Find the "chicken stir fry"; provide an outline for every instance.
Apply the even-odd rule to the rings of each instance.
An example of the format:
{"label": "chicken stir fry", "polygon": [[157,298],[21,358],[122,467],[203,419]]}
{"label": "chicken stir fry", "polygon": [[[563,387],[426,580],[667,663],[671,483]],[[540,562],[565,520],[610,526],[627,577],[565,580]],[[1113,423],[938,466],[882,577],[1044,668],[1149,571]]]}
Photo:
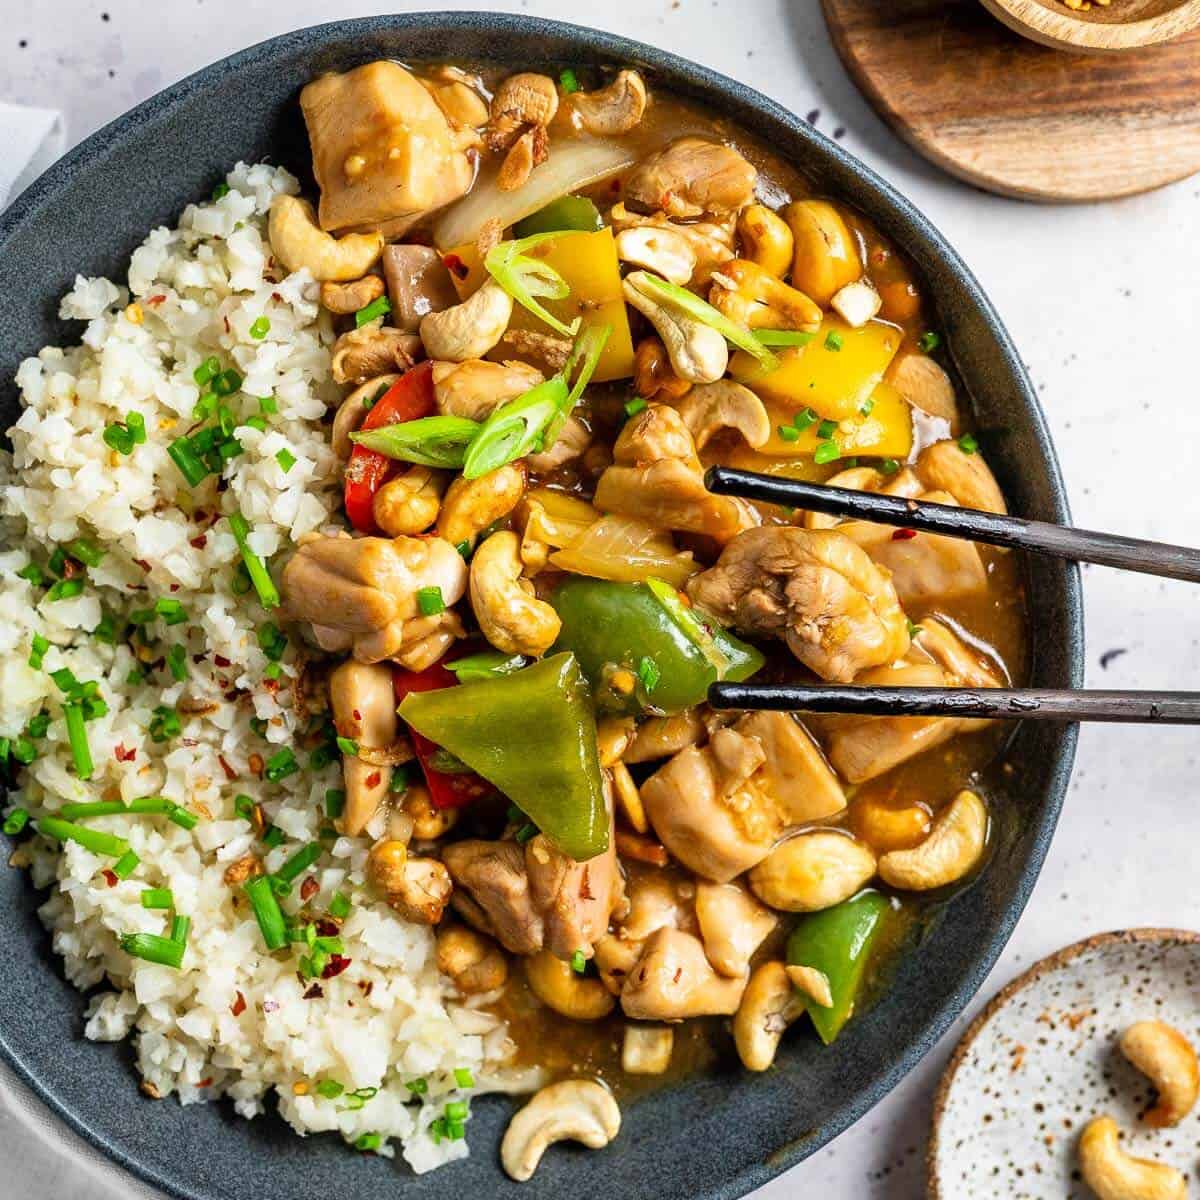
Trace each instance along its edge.
{"label": "chicken stir fry", "polygon": [[711,682],[750,678],[998,687],[1024,670],[1017,557],[958,540],[733,500],[706,491],[704,469],[716,463],[999,512],[1006,509],[906,265],[856,212],[812,196],[770,156],[713,125],[707,134],[633,70],[589,81],[530,73],[485,81],[378,62],[309,83],[302,96],[320,194],[317,206],[281,198],[291,271],[310,271],[332,323],[334,372],[348,394],[333,418],[333,446],[344,461],[346,528],[308,536],[281,575],[285,611],[331,661],[329,700],[344,759],[346,801],[339,832],[372,837],[369,878],[401,920],[437,927],[437,962],[458,994],[510,1014],[517,1057],[540,1066],[556,1038],[622,1023],[625,1072],[667,1073],[695,1018],[729,1017],[746,1068],[769,1067],[786,1027],[804,1013],[828,1042],[863,1004],[872,958],[903,940],[927,893],[968,879],[986,855],[988,812],[978,773],[998,748],[994,729],[978,721],[713,712],[704,702]]}

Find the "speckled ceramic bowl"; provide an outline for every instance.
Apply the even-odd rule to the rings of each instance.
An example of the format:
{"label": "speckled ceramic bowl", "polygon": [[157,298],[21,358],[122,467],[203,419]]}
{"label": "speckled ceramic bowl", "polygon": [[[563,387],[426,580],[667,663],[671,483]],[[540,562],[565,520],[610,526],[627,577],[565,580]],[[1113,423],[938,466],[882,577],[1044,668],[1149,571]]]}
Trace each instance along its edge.
{"label": "speckled ceramic bowl", "polygon": [[1091,1200],[1092,1193],[1080,1180],[1076,1158],[1079,1133],[1092,1117],[1109,1114],[1123,1130],[1122,1149],[1177,1166],[1195,1182],[1200,1141],[1200,1110],[1195,1110],[1174,1129],[1153,1130],[1139,1119],[1154,1099],[1149,1081],[1126,1061],[1116,1045],[1123,1031],[1137,1020],[1158,1019],[1175,1027],[1195,1045],[1200,1045],[1200,933],[1169,929],[1138,929],[1092,937],[1048,956],[1001,991],[964,1035],[942,1080],[935,1102],[933,1133],[928,1152],[929,1200]]}
{"label": "speckled ceramic bowl", "polygon": [[[223,1103],[181,1110],[174,1102],[150,1103],[138,1093],[127,1047],[82,1042],[82,999],[64,980],[34,913],[38,900],[19,871],[0,872],[0,1051],[58,1113],[120,1163],[169,1193],[192,1200],[350,1196],[423,1199],[466,1195],[599,1198],[656,1196],[657,1200],[724,1200],[747,1193],[819,1148],[874,1105],[930,1047],[979,986],[1022,910],[1045,855],[1069,779],[1075,729],[1033,722],[1016,732],[1004,771],[998,766],[984,782],[995,801],[995,852],[986,872],[948,905],[897,969],[889,993],[827,1050],[806,1032],[789,1037],[773,1072],[754,1077],[731,1064],[628,1105],[619,1141],[601,1154],[556,1148],[530,1184],[519,1187],[502,1176],[495,1153],[512,1104],[498,1097],[481,1102],[471,1123],[472,1158],[418,1179],[385,1160],[355,1156],[330,1138],[298,1139],[276,1118],[244,1123]],[[665,52],[610,35],[517,16],[482,14],[411,14],[337,23],[290,34],[222,60],[141,105],[76,148],[13,204],[0,223],[0,410],[6,426],[15,416],[14,368],[43,344],[78,338],[78,329],[60,328],[54,314],[75,273],[120,275],[131,251],[154,224],[172,223],[186,202],[207,192],[235,160],[268,157],[306,174],[307,147],[296,96],[314,74],[384,56],[412,61],[461,57],[514,65],[634,64],[659,86],[677,90],[750,129],[805,170],[816,189],[854,203],[918,264],[980,421],[990,459],[1017,514],[1064,522],[1068,506],[1041,411],[1002,324],[966,267],[927,220],[863,165],[761,94]],[[1043,560],[1031,565],[1027,584],[1035,623],[1033,683],[1052,687],[1077,686],[1082,676],[1080,588],[1075,568]]]}

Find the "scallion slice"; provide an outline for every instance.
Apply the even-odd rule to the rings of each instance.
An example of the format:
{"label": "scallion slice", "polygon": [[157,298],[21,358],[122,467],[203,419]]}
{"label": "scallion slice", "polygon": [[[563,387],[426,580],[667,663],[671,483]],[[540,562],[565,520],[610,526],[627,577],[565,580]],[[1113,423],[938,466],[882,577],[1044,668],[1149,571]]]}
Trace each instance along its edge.
{"label": "scallion slice", "polygon": [[330,902],[328,911],[331,916],[339,920],[344,920],[349,914],[351,910],[351,902],[347,896],[341,892],[335,893]]}
{"label": "scallion slice", "polygon": [[285,920],[271,885],[271,877],[263,875],[250,880],[243,886],[243,890],[249,900],[262,934],[264,942],[268,950],[272,951],[280,949],[287,945],[289,941]]}
{"label": "scallion slice", "polygon": [[564,337],[573,337],[579,327],[580,317],[569,325],[558,319],[539,302],[539,297],[557,300],[569,296],[570,288],[560,273],[543,260],[530,256],[526,252],[547,241],[575,235],[582,231],[560,231],[536,234],[522,239],[501,242],[490,251],[484,261],[485,268],[498,285],[517,302]]}
{"label": "scallion slice", "polygon": [[229,515],[227,519],[239,547],[245,567],[264,607],[269,608],[277,607],[281,601],[280,595],[264,562],[250,547],[247,540],[250,532],[250,525],[241,513],[236,512]]}
{"label": "scallion slice", "polygon": [[121,856],[112,868],[114,874],[120,879],[124,880],[133,874],[140,862],[139,856],[133,850],[129,850]]}
{"label": "scallion slice", "polygon": [[64,705],[64,713],[69,742],[72,753],[77,776],[81,779],[88,779],[92,776],[94,768],[87,737],[84,710],[82,704],[72,702]]}
{"label": "scallion slice", "polygon": [[454,1078],[458,1087],[462,1089],[468,1089],[474,1086],[474,1078],[472,1073],[469,1069],[463,1068],[455,1068],[453,1072]]}
{"label": "scallion slice", "polygon": [[434,586],[419,588],[416,593],[419,611],[426,616],[438,615],[446,611],[446,606],[440,586]]}
{"label": "scallion slice", "polygon": [[120,941],[122,949],[132,956],[146,961],[178,970],[182,965],[186,947],[183,943],[158,935],[143,933],[121,934]]}
{"label": "scallion slice", "polygon": [[769,347],[792,347],[808,345],[817,335],[812,332],[797,330],[757,329],[753,331],[754,337],[763,345]]}
{"label": "scallion slice", "polygon": [[482,428],[478,422],[456,416],[433,416],[353,433],[349,436],[353,442],[391,458],[434,467],[457,468],[462,466],[467,448]]}
{"label": "scallion slice", "polygon": [[173,892],[168,888],[148,888],[142,891],[140,900],[143,908],[148,909],[170,909],[174,907],[174,901]]}
{"label": "scallion slice", "polygon": [[249,330],[250,337],[256,340],[261,340],[265,338],[271,327],[270,320],[264,316],[260,316],[250,325]]}
{"label": "scallion slice", "polygon": [[21,833],[29,822],[29,812],[23,808],[16,808],[5,818],[2,827],[3,833],[11,837]]}
{"label": "scallion slice", "polygon": [[288,859],[275,874],[277,878],[289,883],[293,881],[315,863],[323,851],[323,847],[316,841],[303,847]]}
{"label": "scallion slice", "polygon": [[57,817],[48,816],[41,819],[34,824],[39,833],[61,842],[73,841],[93,853],[119,859],[129,851],[128,843],[124,839]]}
{"label": "scallion slice", "polygon": [[390,313],[391,309],[390,301],[386,295],[381,295],[362,308],[355,312],[355,323],[357,329],[365,325]]}
{"label": "scallion slice", "polygon": [[168,454],[190,487],[196,487],[208,477],[210,471],[187,437],[181,437],[174,440],[168,447]]}
{"label": "scallion slice", "polygon": [[496,650],[489,650],[466,656],[445,664],[449,670],[453,672],[460,683],[475,682],[510,674],[525,667],[530,661],[527,657],[519,654],[509,654]]}

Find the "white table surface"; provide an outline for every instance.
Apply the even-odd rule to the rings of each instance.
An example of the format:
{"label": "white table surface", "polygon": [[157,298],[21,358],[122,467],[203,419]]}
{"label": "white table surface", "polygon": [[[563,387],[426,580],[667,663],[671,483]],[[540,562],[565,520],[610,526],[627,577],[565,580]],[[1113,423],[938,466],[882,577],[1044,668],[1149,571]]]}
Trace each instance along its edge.
{"label": "white table surface", "polygon": [[[1164,540],[1195,541],[1200,510],[1193,457],[1200,428],[1200,393],[1194,372],[1200,339],[1193,299],[1200,268],[1200,184],[1189,181],[1141,198],[1090,207],[1039,208],[981,194],[942,176],[896,140],[860,98],[832,51],[815,0],[608,0],[603,6],[529,0],[490,7],[577,20],[664,46],[762,89],[828,133],[843,129],[844,144],[891,180],[933,219],[978,274],[1016,339],[1049,415],[1078,524]],[[1135,925],[1200,926],[1195,875],[1196,736],[1188,731],[1093,727],[1084,731],[1071,795],[1040,882],[1018,930],[975,1004],[925,1062],[854,1129],[757,1195],[763,1200],[781,1200],[803,1192],[827,1200],[915,1200],[923,1194],[922,1162],[933,1087],[963,1024],[985,999],[1037,957],[1091,932]],[[78,140],[132,105],[215,58],[285,30],[337,17],[423,7],[419,4],[247,3],[243,0],[63,0],[37,5],[5,0],[0,45],[0,99],[65,108],[69,143]],[[1088,674],[1092,686],[1189,688],[1200,685],[1200,640],[1189,624],[1200,590],[1100,569],[1087,570]],[[108,1200],[137,1191],[129,1179],[84,1165],[65,1131],[33,1135],[0,1091],[0,1196]],[[1126,652],[1101,668],[1101,655],[1116,648]],[[484,7],[474,4],[442,0],[446,8]]]}

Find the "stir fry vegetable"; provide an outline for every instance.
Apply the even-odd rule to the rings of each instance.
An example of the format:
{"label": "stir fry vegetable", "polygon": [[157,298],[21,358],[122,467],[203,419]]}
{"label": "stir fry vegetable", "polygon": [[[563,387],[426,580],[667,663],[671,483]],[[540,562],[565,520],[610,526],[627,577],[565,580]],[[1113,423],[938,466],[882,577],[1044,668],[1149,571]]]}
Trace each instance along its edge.
{"label": "stir fry vegetable", "polygon": [[515,238],[522,239],[539,234],[568,231],[593,232],[603,228],[604,224],[598,209],[593,201],[585,197],[570,195],[564,196],[517,223],[514,228]]}

